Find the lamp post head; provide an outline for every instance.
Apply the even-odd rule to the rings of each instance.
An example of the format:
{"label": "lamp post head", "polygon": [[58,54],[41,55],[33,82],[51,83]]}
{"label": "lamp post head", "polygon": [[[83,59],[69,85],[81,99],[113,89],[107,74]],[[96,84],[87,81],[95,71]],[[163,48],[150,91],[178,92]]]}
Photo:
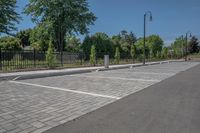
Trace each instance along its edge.
{"label": "lamp post head", "polygon": [[145,18],[148,14],[149,16],[149,21],[152,21],[153,19],[151,11],[147,11],[145,14]]}
{"label": "lamp post head", "polygon": [[151,13],[150,15],[150,19],[148,20],[153,21],[153,18]]}
{"label": "lamp post head", "polygon": [[185,34],[189,35],[189,37],[192,37],[192,35],[191,31],[189,31]]}

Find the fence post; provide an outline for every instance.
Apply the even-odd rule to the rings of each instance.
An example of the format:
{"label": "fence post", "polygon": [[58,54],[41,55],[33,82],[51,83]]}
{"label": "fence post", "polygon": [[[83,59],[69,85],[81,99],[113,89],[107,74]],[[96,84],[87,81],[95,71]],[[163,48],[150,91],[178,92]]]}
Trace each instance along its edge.
{"label": "fence post", "polygon": [[2,56],[1,47],[0,50],[0,70],[2,70]]}
{"label": "fence post", "polygon": [[34,67],[36,67],[36,52],[35,47],[33,51],[34,55],[33,58],[34,56]]}

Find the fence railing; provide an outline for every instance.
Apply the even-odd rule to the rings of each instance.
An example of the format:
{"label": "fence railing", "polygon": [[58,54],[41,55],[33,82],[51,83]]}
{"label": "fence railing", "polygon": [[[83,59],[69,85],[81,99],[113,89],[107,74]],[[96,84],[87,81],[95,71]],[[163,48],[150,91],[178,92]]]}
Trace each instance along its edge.
{"label": "fence railing", "polygon": [[[48,67],[48,63],[46,61],[46,53],[45,51],[27,50],[20,51],[8,50],[0,50],[0,70],[6,71],[19,69],[38,68],[43,68]],[[52,53],[56,56],[56,61],[55,65],[56,67],[60,67],[64,64],[74,64],[79,63],[81,66],[82,60],[82,55],[81,57],[80,53],[71,53],[63,52],[63,54],[58,53],[60,52],[54,52],[56,53]]]}
{"label": "fence railing", "polygon": [[[37,69],[44,68],[48,67],[48,63],[46,61],[46,53],[45,51],[27,50],[15,51],[17,50],[0,50],[0,71],[9,71],[23,69]],[[55,67],[65,67],[65,68],[90,66],[94,66],[94,64],[91,65],[89,59],[89,53],[81,53],[83,52],[75,53],[63,52],[62,54],[58,52],[54,52],[53,54],[55,55],[56,59]],[[120,60],[117,62],[120,64],[126,64],[131,63],[142,62],[143,57],[139,56],[135,59],[132,58],[130,54],[126,53],[121,53],[120,56]],[[107,53],[96,53],[96,59],[95,66],[100,66],[104,64],[104,55]],[[113,55],[110,55],[110,64],[117,64],[115,59]],[[149,58],[145,61],[153,61],[158,59]]]}

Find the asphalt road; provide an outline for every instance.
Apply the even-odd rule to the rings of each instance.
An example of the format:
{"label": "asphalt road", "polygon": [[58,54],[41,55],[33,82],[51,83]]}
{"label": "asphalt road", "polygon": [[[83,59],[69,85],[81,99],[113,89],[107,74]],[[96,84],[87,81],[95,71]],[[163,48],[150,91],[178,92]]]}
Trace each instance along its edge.
{"label": "asphalt road", "polygon": [[61,125],[47,131],[46,133],[200,133],[200,65],[199,65],[186,71],[180,73],[172,77],[138,92],[117,101],[104,107],[80,117],[74,120]]}

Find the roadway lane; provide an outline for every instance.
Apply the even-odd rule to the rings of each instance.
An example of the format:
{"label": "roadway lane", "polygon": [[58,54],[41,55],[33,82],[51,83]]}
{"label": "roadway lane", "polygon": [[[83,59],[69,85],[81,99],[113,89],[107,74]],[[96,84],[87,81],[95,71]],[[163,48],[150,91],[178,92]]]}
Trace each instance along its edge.
{"label": "roadway lane", "polygon": [[106,106],[83,116],[52,129],[49,130],[45,133],[111,133],[200,133],[200,65],[199,65],[186,71],[180,73],[172,77],[138,92],[131,95]]}

